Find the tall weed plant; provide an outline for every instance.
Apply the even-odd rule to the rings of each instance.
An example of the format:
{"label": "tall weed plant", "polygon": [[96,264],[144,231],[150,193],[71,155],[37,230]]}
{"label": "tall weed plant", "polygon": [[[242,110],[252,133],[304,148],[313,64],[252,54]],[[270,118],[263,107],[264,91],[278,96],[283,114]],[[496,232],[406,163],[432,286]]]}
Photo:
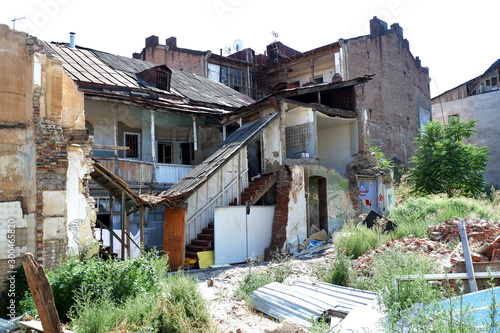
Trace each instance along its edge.
{"label": "tall weed plant", "polygon": [[391,234],[384,233],[380,227],[369,228],[365,225],[361,223],[356,223],[352,221],[348,221],[344,226],[341,231],[334,235],[334,244],[336,248],[350,258],[355,259],[364,254],[369,250],[373,248],[377,248],[378,246],[391,238]]}

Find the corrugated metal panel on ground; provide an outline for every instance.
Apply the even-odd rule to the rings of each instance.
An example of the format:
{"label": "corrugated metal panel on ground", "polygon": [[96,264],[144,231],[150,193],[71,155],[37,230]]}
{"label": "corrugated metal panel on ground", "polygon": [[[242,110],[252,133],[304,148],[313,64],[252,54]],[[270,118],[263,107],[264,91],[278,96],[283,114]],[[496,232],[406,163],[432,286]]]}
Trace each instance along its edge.
{"label": "corrugated metal panel on ground", "polygon": [[287,319],[303,326],[311,326],[311,320],[317,321],[325,312],[335,316],[343,317],[354,309],[375,304],[377,297],[376,293],[314,281],[306,281],[297,283],[293,286],[289,286],[275,282],[262,287],[253,292],[251,296],[252,305],[255,309],[281,320]]}

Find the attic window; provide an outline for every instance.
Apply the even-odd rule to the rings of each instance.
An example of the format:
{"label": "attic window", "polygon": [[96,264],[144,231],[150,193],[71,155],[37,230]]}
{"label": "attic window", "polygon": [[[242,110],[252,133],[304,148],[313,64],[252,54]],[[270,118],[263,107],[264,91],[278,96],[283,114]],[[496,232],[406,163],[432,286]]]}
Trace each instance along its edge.
{"label": "attic window", "polygon": [[163,90],[169,91],[170,90],[169,81],[169,74],[165,72],[161,71],[157,71],[156,74],[156,88]]}

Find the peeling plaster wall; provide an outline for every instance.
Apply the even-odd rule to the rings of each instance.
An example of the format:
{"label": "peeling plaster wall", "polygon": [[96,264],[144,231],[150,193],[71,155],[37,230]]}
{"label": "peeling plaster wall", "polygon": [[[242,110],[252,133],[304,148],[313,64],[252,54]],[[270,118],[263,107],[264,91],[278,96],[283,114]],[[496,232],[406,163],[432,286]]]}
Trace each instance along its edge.
{"label": "peeling plaster wall", "polygon": [[286,239],[290,250],[294,251],[299,242],[303,241],[307,236],[307,209],[304,168],[296,166],[291,168],[292,176],[292,182],[289,195],[288,214],[288,221],[286,229]]}
{"label": "peeling plaster wall", "polygon": [[314,111],[309,108],[297,107],[286,112],[286,158],[291,159],[297,159],[301,157],[301,153],[305,152],[309,154],[309,158],[316,158],[316,144],[317,140],[316,136],[315,117]]}
{"label": "peeling plaster wall", "polygon": [[[343,223],[349,218],[354,216],[354,211],[349,198],[349,181],[336,171],[320,166],[304,166],[305,171],[306,183],[308,184],[309,192],[308,200],[309,218],[310,219],[312,215],[316,215],[319,203],[319,198],[318,194],[317,181],[310,183],[314,178],[310,177],[321,177],[326,179],[327,191],[328,228],[329,235],[342,227]],[[310,220],[309,226],[313,222]]]}

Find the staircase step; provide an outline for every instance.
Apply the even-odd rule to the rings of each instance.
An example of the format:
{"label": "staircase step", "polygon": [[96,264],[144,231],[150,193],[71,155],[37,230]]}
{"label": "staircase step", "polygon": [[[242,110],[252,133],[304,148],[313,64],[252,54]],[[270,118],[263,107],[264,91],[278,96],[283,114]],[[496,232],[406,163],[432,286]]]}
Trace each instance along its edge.
{"label": "staircase step", "polygon": [[214,239],[214,234],[208,234],[202,233],[197,235],[197,239],[202,240],[209,240],[213,241]]}
{"label": "staircase step", "polygon": [[193,258],[197,259],[198,257],[196,252],[189,251],[185,251],[185,257],[192,258]]}
{"label": "staircase step", "polygon": [[195,239],[191,241],[191,245],[200,246],[210,248],[212,247],[213,241],[209,240],[205,240]]}
{"label": "staircase step", "polygon": [[214,222],[209,222],[207,227],[210,228],[212,228],[213,230],[214,226]]}
{"label": "staircase step", "polygon": [[202,234],[208,234],[213,235],[214,233],[214,228],[203,228],[202,230]]}
{"label": "staircase step", "polygon": [[194,253],[206,251],[210,250],[210,247],[208,247],[193,245],[191,244],[186,246],[186,252],[196,252]]}

